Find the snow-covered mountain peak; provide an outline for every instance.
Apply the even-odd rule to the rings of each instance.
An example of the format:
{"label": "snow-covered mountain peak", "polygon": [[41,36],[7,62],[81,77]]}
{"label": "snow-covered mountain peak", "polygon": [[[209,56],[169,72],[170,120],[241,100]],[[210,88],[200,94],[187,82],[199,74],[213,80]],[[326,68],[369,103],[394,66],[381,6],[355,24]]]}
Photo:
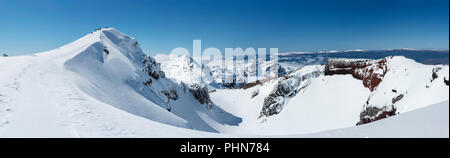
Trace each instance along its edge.
{"label": "snow-covered mountain peak", "polygon": [[191,57],[187,55],[157,55],[155,57],[157,61],[162,63],[161,68],[166,74],[167,77],[179,83],[182,82],[188,84],[195,84],[206,85],[210,84],[214,82],[211,76],[209,67],[204,67]]}
{"label": "snow-covered mountain peak", "polygon": [[[156,122],[184,128],[213,132],[217,132],[219,128],[215,124],[237,125],[242,120],[222,110],[211,101],[206,87],[195,85],[187,85],[174,82],[165,77],[165,73],[160,68],[161,64],[151,57],[143,53],[136,39],[112,28],[101,28],[73,42],[53,50],[28,56],[7,59],[5,63],[21,63],[16,68],[9,70],[6,76],[15,76],[20,73],[19,77],[3,80],[14,82],[20,81],[27,86],[18,85],[9,91],[0,86],[0,90],[12,95],[18,95],[12,98],[34,98],[24,102],[12,99],[11,103],[26,109],[33,104],[50,112],[40,111],[42,115],[54,115],[55,118],[43,122],[49,122],[65,120],[64,125],[69,126],[77,131],[89,125],[90,131],[112,132],[120,136],[121,129],[114,130],[114,124],[110,125],[111,121],[99,121],[76,113],[88,109],[102,120],[109,120],[116,115],[107,112],[113,110],[120,112],[123,118],[119,120],[112,119],[120,124],[137,117],[151,123]],[[198,68],[198,64],[191,62],[190,58],[185,57],[182,65],[192,66]],[[81,125],[73,123],[81,119],[88,119]],[[53,114],[51,110],[61,111],[66,115]],[[99,124],[108,129],[98,129]],[[33,93],[25,94],[21,91]],[[61,125],[55,124],[56,128]],[[52,98],[49,104],[48,99]],[[103,114],[108,116],[99,116]]]}

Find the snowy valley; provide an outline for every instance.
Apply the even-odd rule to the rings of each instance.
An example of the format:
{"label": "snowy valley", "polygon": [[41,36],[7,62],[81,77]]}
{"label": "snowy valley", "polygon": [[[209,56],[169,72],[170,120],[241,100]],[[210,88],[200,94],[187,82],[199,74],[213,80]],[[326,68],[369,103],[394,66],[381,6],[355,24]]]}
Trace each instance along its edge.
{"label": "snowy valley", "polygon": [[[281,62],[257,61],[264,71],[257,71],[252,69],[252,62],[246,63],[235,74],[231,65],[221,66],[219,60],[201,65],[196,57],[159,54],[153,57],[146,55],[141,49],[137,40],[112,28],[103,28],[95,31],[71,43],[51,51],[24,56],[16,56],[0,57],[0,137],[449,137],[449,65],[427,65],[402,56],[390,56],[374,59],[327,58],[325,63],[307,62],[307,64],[297,64],[290,62]],[[230,84],[224,84],[224,80],[241,81]]]}

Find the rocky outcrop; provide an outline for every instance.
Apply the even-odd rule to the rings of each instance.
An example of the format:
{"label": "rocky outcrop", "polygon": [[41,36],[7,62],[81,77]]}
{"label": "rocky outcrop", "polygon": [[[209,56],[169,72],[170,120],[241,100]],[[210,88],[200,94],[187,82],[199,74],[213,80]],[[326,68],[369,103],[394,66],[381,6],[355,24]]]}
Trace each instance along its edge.
{"label": "rocky outcrop", "polygon": [[212,102],[209,95],[207,86],[202,86],[199,84],[192,84],[188,86],[190,92],[194,97],[197,100],[202,104],[212,105]]}
{"label": "rocky outcrop", "polygon": [[225,74],[225,76],[223,78],[221,85],[226,88],[238,88],[246,86],[248,84],[246,78],[242,77],[239,77],[235,74]]}
{"label": "rocky outcrop", "polygon": [[438,75],[438,72],[443,68],[439,67],[434,67],[432,70],[432,75],[431,82],[433,82],[436,78],[440,77]]}
{"label": "rocky outcrop", "polygon": [[263,107],[260,113],[259,119],[260,118],[266,115],[266,117],[278,114],[281,112],[288,99],[297,95],[301,90],[305,88],[309,85],[308,82],[303,82],[308,79],[320,76],[322,73],[319,71],[313,71],[315,72],[308,73],[304,75],[299,74],[289,75],[286,76],[281,78],[275,86],[271,93],[270,92],[269,96],[264,99]]}
{"label": "rocky outcrop", "polygon": [[[359,125],[360,125],[368,123],[382,119],[392,116],[393,116],[397,114],[397,110],[395,104],[396,103],[404,98],[404,94],[400,94],[393,98],[392,99],[391,104],[388,106],[384,106],[381,108],[377,106],[373,105],[370,105],[369,103],[370,97],[369,99],[364,106],[363,110],[360,114],[360,121],[356,124]],[[395,89],[395,92],[393,93],[397,93]]]}
{"label": "rocky outcrop", "polygon": [[109,55],[110,54],[109,50],[105,47],[103,50],[105,54]]}
{"label": "rocky outcrop", "polygon": [[444,78],[444,82],[448,87],[449,85],[449,79]]}
{"label": "rocky outcrop", "polygon": [[366,107],[360,114],[360,121],[356,124],[359,125],[360,125],[368,123],[382,119],[392,116],[396,115],[396,110],[393,106],[391,107],[385,107],[381,108],[375,107]]}
{"label": "rocky outcrop", "polygon": [[251,94],[251,98],[253,98],[257,96],[258,94],[259,96],[259,89],[252,91]]}
{"label": "rocky outcrop", "polygon": [[143,66],[143,70],[142,71],[150,76],[155,79],[165,78],[165,74],[160,68],[160,63],[157,63],[153,57],[147,56],[142,62]]}
{"label": "rocky outcrop", "polygon": [[[272,92],[269,95],[269,96],[264,99],[263,108],[261,112],[259,117],[265,116],[269,116],[277,114],[281,112],[285,103],[285,99],[288,97],[294,96],[298,91],[297,87],[293,86],[292,82],[299,82],[299,80],[293,79],[288,79],[286,78],[279,81]],[[299,84],[301,83],[297,83],[295,84]]]}
{"label": "rocky outcrop", "polygon": [[401,94],[393,98],[392,99],[392,104],[394,104],[399,101],[404,97],[404,94]]}
{"label": "rocky outcrop", "polygon": [[167,101],[169,104],[170,100],[178,100],[179,97],[177,91],[173,89],[167,91],[165,90],[160,92],[163,94],[167,97]]}
{"label": "rocky outcrop", "polygon": [[[277,64],[272,64],[266,67],[266,74],[274,74],[272,75],[271,76],[281,77],[286,75],[287,73],[285,68],[280,65],[281,64],[275,63]],[[276,71],[276,76],[275,74]]]}
{"label": "rocky outcrop", "polygon": [[[272,79],[288,75],[287,74],[287,70],[283,66],[278,63],[264,63],[266,64],[260,67],[263,70],[256,69],[256,66],[253,64],[248,65],[241,69],[236,69],[236,72],[232,69],[228,68],[212,67],[214,72],[220,72],[221,75],[223,71],[222,81],[223,82],[219,84],[224,88],[237,89],[241,88],[246,89],[260,84],[263,80]],[[258,78],[265,78],[254,82],[248,82],[248,77],[254,77],[258,75]]]}
{"label": "rocky outcrop", "polygon": [[355,78],[363,81],[363,85],[368,88],[372,91],[379,85],[387,71],[386,63],[388,59],[393,57],[388,57],[383,59],[377,60],[363,60],[341,59],[329,59],[325,66],[324,75],[343,75],[350,74]]}

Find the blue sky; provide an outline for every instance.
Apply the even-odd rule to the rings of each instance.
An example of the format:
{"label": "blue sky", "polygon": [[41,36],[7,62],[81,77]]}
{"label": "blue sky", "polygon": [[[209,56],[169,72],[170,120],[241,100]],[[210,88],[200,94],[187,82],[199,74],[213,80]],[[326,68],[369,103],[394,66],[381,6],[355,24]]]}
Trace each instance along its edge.
{"label": "blue sky", "polygon": [[423,49],[449,49],[449,0],[303,0],[200,0],[44,0],[0,0],[0,53],[6,53],[12,55],[30,54],[53,49],[73,41],[81,37],[99,27],[109,26],[117,29],[138,39],[144,51],[149,54],[166,53],[177,47],[192,48],[192,40],[201,39],[203,47],[215,47],[222,49],[229,47],[279,48],[279,52],[295,51],[366,49],[412,48]]}

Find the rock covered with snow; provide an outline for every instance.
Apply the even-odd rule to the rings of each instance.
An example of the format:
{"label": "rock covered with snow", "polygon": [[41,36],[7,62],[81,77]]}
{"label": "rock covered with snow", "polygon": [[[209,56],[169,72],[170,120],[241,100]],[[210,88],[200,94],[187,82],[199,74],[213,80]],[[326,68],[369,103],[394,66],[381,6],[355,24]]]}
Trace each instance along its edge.
{"label": "rock covered with snow", "polygon": [[164,78],[165,78],[165,73],[162,71],[161,70],[160,66],[161,64],[156,62],[155,59],[150,56],[147,56],[142,62],[143,71],[147,74],[155,79]]}
{"label": "rock covered with snow", "polygon": [[212,102],[210,98],[209,93],[207,86],[203,86],[198,84],[192,84],[190,85],[189,86],[189,90],[195,98],[196,99],[202,104],[212,105]]}
{"label": "rock covered with snow", "polygon": [[[385,58],[383,62],[385,70],[382,79],[375,89],[373,89],[367,100],[363,105],[362,111],[360,115],[360,120],[357,124],[359,125],[371,122],[392,116],[418,108],[422,107],[425,104],[430,104],[442,101],[448,98],[448,85],[445,84],[445,79],[448,74],[448,65],[424,65],[407,58],[399,56]],[[377,65],[381,62],[378,60]]]}
{"label": "rock covered with snow", "polygon": [[302,89],[306,88],[309,84],[309,80],[316,77],[322,75],[322,71],[315,66],[307,66],[293,72],[285,76],[280,78],[271,93],[264,100],[263,107],[259,117],[267,116],[266,117],[277,114],[281,112],[288,99],[293,97],[299,93]]}

